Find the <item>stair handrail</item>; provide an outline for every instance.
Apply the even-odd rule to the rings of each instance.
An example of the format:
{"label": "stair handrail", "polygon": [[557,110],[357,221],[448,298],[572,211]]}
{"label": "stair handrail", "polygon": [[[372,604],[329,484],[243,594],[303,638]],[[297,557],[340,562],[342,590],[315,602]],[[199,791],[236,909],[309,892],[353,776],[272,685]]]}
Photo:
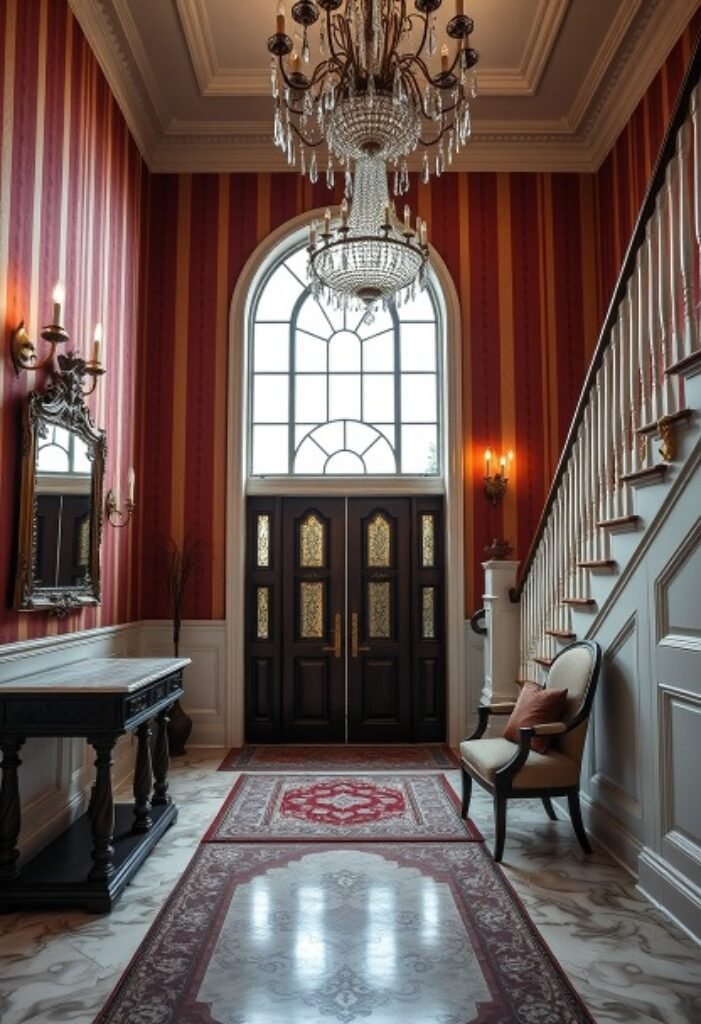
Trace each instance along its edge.
{"label": "stair handrail", "polygon": [[676,138],[687,117],[693,92],[701,80],[701,32],[696,41],[692,58],[684,78],[674,111],[657,158],[608,309],[562,450],[542,512],[526,557],[521,565],[517,582],[510,592],[511,601],[518,602],[543,535],[573,448],[588,402],[590,393],[609,346],[619,307],[626,295],[629,282],[635,271],[637,253],[645,239],[646,227],[655,210],[657,196],[664,186],[666,169],[675,154]]}

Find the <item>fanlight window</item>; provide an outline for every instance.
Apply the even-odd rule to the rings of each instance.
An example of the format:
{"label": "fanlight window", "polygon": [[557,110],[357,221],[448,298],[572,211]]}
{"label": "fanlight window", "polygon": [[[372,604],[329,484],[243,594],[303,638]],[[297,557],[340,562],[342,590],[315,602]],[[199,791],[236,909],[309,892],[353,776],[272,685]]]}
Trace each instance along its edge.
{"label": "fanlight window", "polygon": [[40,440],[37,453],[37,470],[41,473],[66,473],[91,475],[92,466],[87,453],[87,447],[82,439],[71,431],[57,425],[53,425],[47,428],[45,437]]}
{"label": "fanlight window", "polygon": [[435,299],[428,289],[398,310],[380,311],[368,322],[360,312],[346,313],[312,297],[306,281],[307,249],[301,247],[282,259],[265,279],[254,301],[251,316],[251,379],[249,449],[249,471],[252,476],[301,475],[436,475],[440,474],[439,327]]}

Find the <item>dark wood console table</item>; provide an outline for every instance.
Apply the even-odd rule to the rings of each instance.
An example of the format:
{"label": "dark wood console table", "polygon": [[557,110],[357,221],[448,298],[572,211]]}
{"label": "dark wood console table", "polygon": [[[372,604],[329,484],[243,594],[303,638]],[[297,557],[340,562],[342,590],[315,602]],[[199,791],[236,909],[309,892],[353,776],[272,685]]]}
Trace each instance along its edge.
{"label": "dark wood console table", "polygon": [[[3,755],[0,794],[0,912],[26,908],[78,907],[98,913],[111,911],[116,898],[177,815],[177,809],[168,794],[168,710],[182,694],[182,668],[191,662],[186,658],[105,658],[82,661],[0,684],[0,749]],[[17,866],[21,813],[18,770],[20,749],[28,737],[85,737],[96,751],[96,775],[88,811],[19,870]],[[133,789],[135,803],[114,806],[111,777],[112,751],[120,735],[135,730],[138,738]],[[151,741],[151,722],[157,723],[153,745]]]}

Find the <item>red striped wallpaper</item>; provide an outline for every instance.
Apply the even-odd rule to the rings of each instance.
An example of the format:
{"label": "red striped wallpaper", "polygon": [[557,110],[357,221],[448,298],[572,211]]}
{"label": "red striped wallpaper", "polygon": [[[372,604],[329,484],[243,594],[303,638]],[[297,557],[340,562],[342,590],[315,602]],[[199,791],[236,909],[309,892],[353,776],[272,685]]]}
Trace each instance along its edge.
{"label": "red striped wallpaper", "polygon": [[[297,174],[148,176],[107,86],[64,0],[4,0],[0,8],[0,101],[5,125],[0,162],[0,306],[7,333],[24,317],[34,334],[48,315],[52,281],[61,276],[67,285],[66,320],[77,339],[88,339],[96,319],[104,322],[108,373],[90,402],[98,423],[109,431],[107,485],[124,481],[129,463],[137,465],[137,519],[132,530],[105,530],[103,549],[104,600],[101,609],[57,620],[0,610],[0,642],[168,614],[156,549],[168,536],[203,538],[211,551],[184,611],[189,618],[221,618],[224,614],[225,497],[228,312],[232,291],[246,259],[271,230],[305,210],[328,203],[326,187],[306,185]],[[656,78],[598,175],[473,173],[448,175],[428,187],[412,182],[411,206],[430,221],[432,241],[453,275],[462,306],[467,611],[480,602],[483,548],[493,536],[507,536],[522,557],[527,550],[618,269],[692,46],[698,15]],[[0,571],[9,595],[14,571],[14,525],[16,516],[18,429],[21,407],[33,375],[15,378],[7,357],[0,375],[0,517]],[[486,445],[513,447],[517,455],[505,504],[492,508],[481,491],[482,457]]]}
{"label": "red striped wallpaper", "polygon": [[9,334],[23,318],[33,339],[50,317],[52,284],[60,278],[66,286],[65,322],[77,350],[86,345],[98,320],[104,325],[107,374],[88,401],[96,423],[106,429],[109,445],[106,481],[108,487],[119,481],[124,494],[127,466],[134,461],[134,363],[144,165],[97,63],[64,0],[4,0],[0,6],[0,108],[4,124],[0,152],[0,319],[5,330],[0,379],[0,576],[4,589],[0,612],[0,643],[128,621],[135,615],[131,575],[133,531],[105,529],[103,544],[103,606],[57,620],[42,614],[17,614],[9,609],[15,570],[15,538],[18,503],[20,418],[28,390],[46,384],[45,370],[16,377],[9,358]]}

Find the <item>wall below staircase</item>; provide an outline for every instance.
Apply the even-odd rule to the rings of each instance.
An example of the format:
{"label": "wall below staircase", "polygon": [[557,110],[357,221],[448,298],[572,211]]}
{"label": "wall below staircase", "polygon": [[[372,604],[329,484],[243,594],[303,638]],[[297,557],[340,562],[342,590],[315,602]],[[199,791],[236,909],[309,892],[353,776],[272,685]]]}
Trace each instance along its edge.
{"label": "wall below staircase", "polygon": [[[575,615],[576,634],[598,640],[604,651],[604,668],[594,710],[582,780],[582,800],[586,824],[594,836],[639,878],[640,889],[701,941],[701,804],[699,772],[701,762],[701,421],[698,411],[681,439],[680,451],[664,482],[635,493],[635,511],[641,518],[639,531],[612,537],[611,557],[617,561],[617,575],[591,580],[597,611]],[[701,409],[701,374],[687,381],[687,405]]]}

